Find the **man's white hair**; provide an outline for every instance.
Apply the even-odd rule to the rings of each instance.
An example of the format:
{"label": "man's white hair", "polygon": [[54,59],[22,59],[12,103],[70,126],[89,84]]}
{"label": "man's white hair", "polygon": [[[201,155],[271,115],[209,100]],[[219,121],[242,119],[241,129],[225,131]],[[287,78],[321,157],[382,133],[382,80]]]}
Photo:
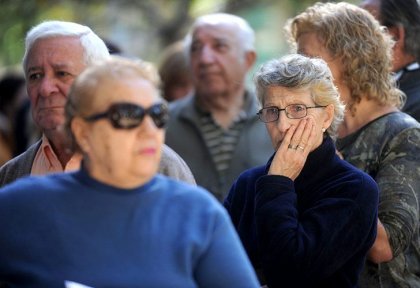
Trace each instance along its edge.
{"label": "man's white hair", "polygon": [[255,51],[255,35],[254,31],[248,23],[247,21],[240,17],[232,14],[222,13],[215,13],[213,14],[209,14],[198,17],[190,28],[189,32],[185,38],[184,43],[187,54],[191,47],[192,41],[192,35],[197,28],[201,26],[208,25],[212,25],[227,24],[232,26],[236,26],[237,30],[236,33],[239,42],[239,46],[242,47],[245,52],[250,51]]}
{"label": "man's white hair", "polygon": [[25,72],[26,68],[28,54],[35,42],[40,39],[59,37],[78,37],[84,50],[84,60],[86,65],[90,65],[96,62],[109,58],[110,54],[103,40],[96,35],[89,27],[74,22],[58,21],[46,21],[35,26],[27,33],[25,41],[25,53],[23,59],[23,67]]}

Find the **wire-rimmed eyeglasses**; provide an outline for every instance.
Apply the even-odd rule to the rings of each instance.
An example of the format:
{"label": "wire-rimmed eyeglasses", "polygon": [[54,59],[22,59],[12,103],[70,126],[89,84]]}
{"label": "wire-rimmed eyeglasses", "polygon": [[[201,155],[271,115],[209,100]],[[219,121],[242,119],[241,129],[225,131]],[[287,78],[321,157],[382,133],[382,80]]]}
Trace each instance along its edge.
{"label": "wire-rimmed eyeglasses", "polygon": [[276,106],[271,106],[260,109],[257,114],[260,120],[265,123],[273,122],[278,120],[280,115],[280,111],[285,111],[286,116],[290,119],[299,119],[307,116],[307,109],[318,108],[323,108],[327,106],[318,105],[309,107],[303,104],[291,104],[282,109]]}

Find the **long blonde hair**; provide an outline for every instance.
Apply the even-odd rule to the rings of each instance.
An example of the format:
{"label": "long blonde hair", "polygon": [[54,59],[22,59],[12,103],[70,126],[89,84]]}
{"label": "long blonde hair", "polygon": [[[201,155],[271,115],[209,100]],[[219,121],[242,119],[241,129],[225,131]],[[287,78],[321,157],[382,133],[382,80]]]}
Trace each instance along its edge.
{"label": "long blonde hair", "polygon": [[351,111],[353,104],[359,102],[363,94],[369,99],[374,99],[383,105],[390,105],[401,108],[405,100],[405,95],[396,87],[395,82],[391,74],[392,62],[392,47],[394,42],[390,36],[371,14],[363,9],[348,3],[318,3],[308,8],[304,12],[289,20],[285,27],[288,39],[292,46],[296,50],[296,44],[299,37],[305,33],[315,33],[334,58],[340,58],[343,66],[343,73],[342,78],[344,82],[350,89],[352,101],[348,104]]}

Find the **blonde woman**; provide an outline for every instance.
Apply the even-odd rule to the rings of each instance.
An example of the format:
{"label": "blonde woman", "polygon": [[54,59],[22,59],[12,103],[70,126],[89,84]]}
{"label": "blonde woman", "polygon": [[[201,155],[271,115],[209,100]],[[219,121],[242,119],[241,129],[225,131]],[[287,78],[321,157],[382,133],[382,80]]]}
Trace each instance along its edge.
{"label": "blonde woman", "polygon": [[392,66],[392,47],[394,43],[390,36],[368,12],[356,6],[346,3],[319,3],[308,8],[302,13],[291,19],[287,26],[291,43],[295,46],[298,52],[313,57],[320,57],[326,61],[331,69],[342,100],[348,107],[344,116],[344,120],[338,129],[337,147],[344,159],[372,176],[378,184],[380,190],[378,232],[375,243],[367,255],[367,262],[361,278],[360,287],[420,287],[420,239],[419,235],[420,159],[420,124],[410,116],[398,110],[404,103],[404,94],[396,87],[390,71]]}

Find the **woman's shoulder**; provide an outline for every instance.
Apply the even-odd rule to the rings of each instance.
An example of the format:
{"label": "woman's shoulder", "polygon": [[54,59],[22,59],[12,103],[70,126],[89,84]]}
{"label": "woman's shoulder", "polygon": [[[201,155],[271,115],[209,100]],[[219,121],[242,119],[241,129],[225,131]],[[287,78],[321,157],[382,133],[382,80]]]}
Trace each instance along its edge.
{"label": "woman's shoulder", "polygon": [[[251,168],[250,168],[244,171],[239,175],[238,179],[244,179],[242,180],[249,179],[258,178],[262,176],[263,175],[267,174],[267,165],[260,165],[262,166],[258,166]],[[271,161],[270,162],[271,164]]]}
{"label": "woman's shoulder", "polygon": [[353,135],[350,135],[343,139],[339,140],[339,147],[340,145],[340,141],[344,143],[346,147],[363,147],[367,147],[375,151],[382,151],[389,143],[397,141],[404,141],[408,142],[408,139],[413,136],[420,135],[420,124],[413,118],[407,114],[402,112],[393,112],[385,115],[372,121]]}
{"label": "woman's shoulder", "polygon": [[171,178],[162,174],[155,175],[155,187],[157,191],[172,201],[193,201],[205,203],[214,202],[214,201],[218,202],[214,196],[210,192],[204,188],[198,185],[191,184],[186,182]]}
{"label": "woman's shoulder", "polygon": [[371,126],[373,127],[369,130],[375,131],[379,128],[383,128],[382,132],[386,134],[397,134],[407,129],[420,130],[420,123],[415,119],[409,115],[403,112],[393,112],[395,113],[390,113],[383,116],[373,121]]}
{"label": "woman's shoulder", "polygon": [[69,191],[75,188],[71,183],[75,183],[71,173],[57,173],[55,174],[43,175],[39,176],[29,175],[18,179],[4,186],[0,190],[0,205],[7,203],[13,203],[13,205],[27,205],[24,203],[32,203],[31,205],[43,203],[54,197],[60,195],[60,192],[64,190]]}
{"label": "woman's shoulder", "polygon": [[418,149],[418,147],[411,146],[406,143],[417,143],[420,138],[420,123],[409,115],[402,112],[397,112],[388,114],[377,120],[373,127],[364,133],[366,138],[377,139],[377,143],[384,147],[385,151],[397,149],[398,150],[405,150]]}

